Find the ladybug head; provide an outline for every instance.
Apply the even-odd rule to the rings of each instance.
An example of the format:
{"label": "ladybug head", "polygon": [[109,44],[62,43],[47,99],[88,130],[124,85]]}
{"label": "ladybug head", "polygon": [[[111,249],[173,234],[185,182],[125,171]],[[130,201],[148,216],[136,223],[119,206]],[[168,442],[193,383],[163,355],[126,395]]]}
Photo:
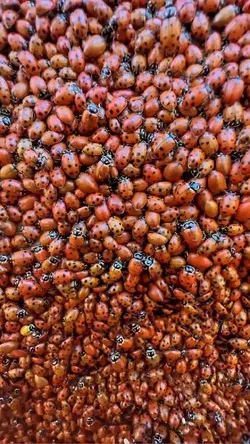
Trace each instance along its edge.
{"label": "ladybug head", "polygon": [[119,344],[123,344],[124,340],[124,337],[121,335],[117,335],[116,340],[117,343]]}
{"label": "ladybug head", "polygon": [[14,285],[17,286],[18,286],[18,285],[20,282],[22,278],[20,277],[22,276],[15,276],[14,281]]}
{"label": "ladybug head", "polygon": [[18,99],[16,97],[12,92],[11,94],[11,101],[13,104],[17,104],[18,103]]}
{"label": "ladybug head", "polygon": [[71,282],[70,287],[76,289],[80,287],[80,283],[77,281],[75,280]]}
{"label": "ladybug head", "polygon": [[196,192],[197,192],[199,191],[201,187],[199,183],[195,182],[190,182],[189,185],[192,190]]}
{"label": "ladybug head", "polygon": [[98,112],[98,106],[92,102],[88,104],[87,109],[91,114],[97,114]]}
{"label": "ladybug head", "polygon": [[105,165],[112,165],[113,163],[113,157],[111,153],[110,152],[106,152],[101,158],[101,162]]}
{"label": "ladybug head", "polygon": [[43,274],[41,278],[41,281],[44,282],[51,282],[52,280],[52,275],[50,274]]}
{"label": "ladybug head", "polygon": [[203,70],[202,73],[206,76],[209,74],[210,70],[209,66],[204,64],[203,66]]}
{"label": "ladybug head", "polygon": [[156,8],[154,4],[150,1],[149,1],[147,5],[146,14],[146,18],[149,19],[153,17],[156,11]]}
{"label": "ladybug head", "polygon": [[145,257],[144,253],[142,252],[137,252],[134,254],[134,258],[140,261],[142,261]]}
{"label": "ladybug head", "polygon": [[100,259],[98,262],[98,264],[101,266],[99,267],[105,268],[106,266],[106,264],[104,260]]}
{"label": "ladybug head", "polygon": [[24,277],[27,279],[31,278],[32,277],[32,273],[29,271],[25,273]]}
{"label": "ladybug head", "polygon": [[221,237],[221,233],[217,232],[215,233],[213,233],[211,237],[217,244],[221,239],[222,235]]}
{"label": "ladybug head", "polygon": [[[131,71],[131,67],[129,63],[122,63],[121,66],[125,71],[129,72]],[[138,71],[136,70],[132,70],[135,75],[139,74],[138,73]]]}
{"label": "ladybug head", "polygon": [[89,426],[93,425],[94,421],[94,419],[90,417],[86,419],[86,425]]}
{"label": "ladybug head", "polygon": [[146,256],[143,260],[143,265],[148,268],[153,265],[154,261],[154,259],[148,256]]}
{"label": "ladybug head", "polygon": [[37,339],[38,339],[42,336],[42,332],[36,329],[33,333],[32,331],[32,338]]}
{"label": "ladybug head", "polygon": [[[177,100],[177,105],[181,105],[183,100],[182,97],[178,97]],[[183,93],[184,95],[185,93],[184,89],[185,89],[184,87],[182,91]]]}
{"label": "ladybug head", "polygon": [[230,121],[230,126],[234,128],[239,128],[243,126],[243,121],[242,121],[238,119],[233,119],[235,120]]}
{"label": "ladybug head", "polygon": [[73,83],[70,85],[70,89],[71,89],[73,93],[77,94],[78,93],[82,93],[82,91],[78,85],[76,84],[78,83]]}
{"label": "ladybug head", "polygon": [[185,143],[184,143],[180,140],[176,138],[177,140],[177,147],[184,147],[185,145]]}
{"label": "ladybug head", "polygon": [[223,418],[221,414],[217,411],[215,411],[214,416],[215,422],[219,423],[222,422]]}
{"label": "ladybug head", "polygon": [[4,116],[10,117],[12,113],[12,112],[9,108],[2,106],[1,109],[1,115]]}
{"label": "ladybug head", "polygon": [[39,98],[41,99],[45,99],[43,98],[49,97],[49,94],[47,90],[41,90],[39,93]]}
{"label": "ladybug head", "polygon": [[50,239],[53,240],[57,239],[59,235],[59,233],[55,231],[50,231],[49,234]]}
{"label": "ladybug head", "polygon": [[183,228],[184,223],[182,221],[178,220],[176,222],[176,232],[179,233]]}
{"label": "ladybug head", "polygon": [[77,384],[78,388],[80,388],[81,389],[85,387],[84,379],[82,378],[80,378]]}
{"label": "ladybug head", "polygon": [[57,10],[58,12],[62,12],[63,10],[64,4],[64,0],[58,0],[57,3]]}
{"label": "ladybug head", "polygon": [[157,65],[155,64],[151,64],[149,68],[149,72],[154,75],[156,75],[157,71]]}
{"label": "ladybug head", "polygon": [[151,359],[155,358],[157,354],[155,350],[152,345],[149,345],[146,351],[146,356]]}
{"label": "ladybug head", "polygon": [[190,91],[190,87],[187,85],[183,87],[182,92],[184,94],[185,94]]}
{"label": "ladybug head", "polygon": [[41,244],[39,244],[31,248],[31,251],[35,253],[37,253],[43,250],[43,248]]}
{"label": "ladybug head", "polygon": [[189,220],[183,223],[179,222],[177,223],[181,224],[181,229],[183,230],[194,229],[198,226],[197,222],[193,221],[194,220]]}
{"label": "ladybug head", "polygon": [[18,318],[21,319],[22,319],[28,316],[28,312],[26,310],[22,309],[20,309],[17,314]]}
{"label": "ladybug head", "polygon": [[140,311],[139,314],[138,318],[141,320],[142,320],[146,319],[147,315],[148,314],[144,311]]}
{"label": "ladybug head", "polygon": [[0,255],[0,263],[6,263],[10,261],[10,257],[6,255]]}
{"label": "ladybug head", "polygon": [[60,259],[54,256],[51,256],[49,259],[50,263],[52,264],[56,264],[60,262]]}
{"label": "ladybug head", "polygon": [[166,9],[165,9],[163,14],[164,18],[165,19],[166,19],[176,16],[176,8],[172,6],[168,6],[170,7],[166,7]]}
{"label": "ladybug head", "polygon": [[141,128],[139,132],[140,138],[140,139],[142,142],[146,142],[147,138],[147,134],[145,129],[143,128]]}
{"label": "ladybug head", "polygon": [[115,260],[113,264],[113,265],[115,269],[119,270],[123,269],[123,265],[121,261],[117,260]]}
{"label": "ladybug head", "polygon": [[79,227],[75,227],[77,228],[74,228],[72,232],[75,237],[81,237],[82,235],[82,231]]}
{"label": "ladybug head", "polygon": [[241,444],[250,444],[250,434],[244,433],[241,438]]}
{"label": "ladybug head", "polygon": [[[146,142],[149,143],[151,143],[154,137],[154,133],[150,133],[148,134],[147,135]],[[157,125],[158,127],[158,122]]]}
{"label": "ladybug head", "polygon": [[112,351],[110,355],[110,359],[112,363],[114,363],[118,362],[121,357],[121,354],[117,351]]}
{"label": "ladybug head", "polygon": [[101,71],[101,78],[104,80],[110,77],[111,75],[111,69],[110,71],[109,67],[105,66],[107,67],[103,67]]}
{"label": "ladybug head", "polygon": [[162,444],[163,442],[163,436],[158,433],[154,435],[152,444]]}
{"label": "ladybug head", "polygon": [[36,328],[34,324],[30,324],[29,327],[30,332],[35,332],[36,330]]}
{"label": "ladybug head", "polygon": [[131,63],[131,58],[129,54],[126,54],[123,56],[122,63],[129,64]]}
{"label": "ladybug head", "polygon": [[47,160],[45,156],[41,154],[39,154],[37,159],[35,169],[38,170],[42,168],[46,165],[46,160]]}
{"label": "ladybug head", "polygon": [[[159,120],[157,120],[157,128],[159,132],[160,130],[160,132],[164,130],[165,127],[164,122],[163,122]],[[154,133],[151,133],[148,135],[152,137],[151,141],[152,141],[154,137]]]}
{"label": "ladybug head", "polygon": [[11,121],[9,117],[5,115],[2,120],[4,124],[6,127],[10,127],[11,123]]}
{"label": "ladybug head", "polygon": [[134,334],[140,331],[141,328],[139,324],[137,324],[133,323],[131,327],[131,329]]}
{"label": "ladybug head", "polygon": [[189,265],[186,265],[184,268],[185,272],[189,274],[194,274],[195,272],[195,268]]}

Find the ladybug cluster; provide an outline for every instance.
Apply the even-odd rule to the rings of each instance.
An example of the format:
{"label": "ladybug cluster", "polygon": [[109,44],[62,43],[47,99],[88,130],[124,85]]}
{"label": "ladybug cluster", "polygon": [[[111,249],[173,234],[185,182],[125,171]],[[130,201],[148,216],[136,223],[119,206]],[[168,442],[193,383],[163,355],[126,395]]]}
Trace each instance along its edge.
{"label": "ladybug cluster", "polygon": [[147,444],[250,443],[250,67],[250,0],[1,0],[0,6],[0,439],[2,444],[26,443]]}

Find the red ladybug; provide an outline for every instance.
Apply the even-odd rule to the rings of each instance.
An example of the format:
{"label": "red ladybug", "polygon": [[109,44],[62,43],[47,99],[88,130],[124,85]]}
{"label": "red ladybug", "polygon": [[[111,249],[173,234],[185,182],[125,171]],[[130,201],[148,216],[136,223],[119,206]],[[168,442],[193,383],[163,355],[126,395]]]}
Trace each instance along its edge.
{"label": "red ladybug", "polygon": [[62,167],[64,171],[69,177],[76,178],[78,175],[80,171],[80,164],[79,159],[76,153],[69,151],[68,151],[64,153],[62,157]]}
{"label": "red ladybug", "polygon": [[158,182],[162,180],[162,174],[159,168],[156,167],[152,164],[145,164],[143,168],[143,174],[146,181],[150,184],[152,184]]}
{"label": "red ladybug", "polygon": [[248,176],[250,175],[250,151],[248,150],[244,155],[241,161],[241,171],[243,175]]}
{"label": "red ladybug", "polygon": [[193,107],[197,107],[203,105],[208,100],[211,93],[211,91],[210,87],[204,84],[201,84],[190,89],[184,96],[182,104],[184,108],[189,109]]}
{"label": "red ladybug", "polygon": [[182,226],[181,227],[181,234],[184,240],[188,245],[191,248],[196,248],[200,246],[202,242],[203,238],[203,234],[201,229],[198,223],[195,221],[189,220],[191,221],[184,222]]}
{"label": "red ladybug", "polygon": [[201,188],[199,183],[193,182],[189,182],[191,183],[187,183],[181,184],[176,186],[173,194],[177,205],[191,203],[195,196],[200,190]]}
{"label": "red ladybug", "polygon": [[42,296],[43,292],[42,289],[34,279],[21,279],[19,283],[17,288],[20,295],[24,296],[22,297],[37,296]]}

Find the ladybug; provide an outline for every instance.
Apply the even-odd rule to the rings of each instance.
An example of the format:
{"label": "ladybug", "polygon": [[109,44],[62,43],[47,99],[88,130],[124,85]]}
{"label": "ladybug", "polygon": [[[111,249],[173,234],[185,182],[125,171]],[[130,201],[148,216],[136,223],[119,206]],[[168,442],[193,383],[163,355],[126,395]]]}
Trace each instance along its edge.
{"label": "ladybug", "polygon": [[194,148],[190,153],[188,159],[188,165],[187,163],[188,169],[190,169],[197,170],[202,164],[205,159],[205,155],[201,149],[199,148]]}
{"label": "ladybug", "polygon": [[224,195],[220,202],[220,207],[219,205],[220,210],[220,214],[224,216],[232,215],[236,213],[239,207],[240,203],[240,199],[238,195],[234,193],[228,193]]}
{"label": "ladybug", "polygon": [[122,113],[122,111],[126,108],[127,104],[127,100],[122,95],[121,97],[113,98],[108,104],[106,108],[106,116],[110,119],[117,117],[118,115]]}
{"label": "ladybug", "polygon": [[203,234],[201,229],[199,225],[196,221],[191,220],[181,224],[181,235],[190,248],[195,248],[199,247],[202,243],[203,239]]}
{"label": "ladybug", "polygon": [[224,33],[227,39],[231,42],[237,42],[238,39],[245,33],[248,28],[247,23],[247,15],[245,14],[239,14],[228,23],[224,31]]}
{"label": "ladybug", "polygon": [[250,174],[250,153],[248,150],[244,155],[242,159],[241,160],[241,171],[244,176],[249,176]]}
{"label": "ladybug", "polygon": [[191,33],[194,38],[198,40],[205,41],[208,35],[209,29],[209,22],[206,14],[201,11],[197,11],[191,25]]}
{"label": "ladybug", "polygon": [[129,261],[128,268],[129,273],[134,276],[139,276],[142,272],[144,268],[143,259],[143,254],[141,253],[136,253],[133,258]]}
{"label": "ladybug", "polygon": [[163,20],[162,26],[160,30],[160,42],[162,46],[165,50],[168,56],[174,55],[178,51],[179,45],[179,40],[181,32],[181,23],[174,13],[172,17],[172,9],[168,7],[165,11],[165,20]]}
{"label": "ladybug", "polygon": [[211,88],[207,85],[203,84],[192,87],[186,94],[185,93],[182,103],[182,107],[183,105],[184,109],[189,109],[193,107],[198,108],[196,107],[202,106],[207,102],[211,94]]}
{"label": "ladybug", "polygon": [[72,272],[65,269],[59,269],[61,270],[54,271],[52,274],[53,283],[56,285],[67,285],[73,281],[75,277],[73,272],[72,274]]}
{"label": "ladybug", "polygon": [[9,105],[11,100],[10,90],[7,82],[1,75],[0,77],[0,101],[2,105]]}
{"label": "ladybug", "polygon": [[220,51],[222,46],[222,40],[221,35],[217,32],[212,32],[206,40],[205,45],[205,50],[206,54],[212,53],[216,51]]}
{"label": "ladybug", "polygon": [[75,73],[79,74],[83,71],[85,66],[85,62],[83,52],[81,48],[79,47],[75,47],[71,49],[70,49],[68,53],[68,57],[69,63],[71,67]]}
{"label": "ladybug", "polygon": [[37,62],[37,61],[33,54],[26,50],[22,50],[24,51],[20,51],[18,57],[19,61],[21,64],[25,69],[28,75],[31,76],[38,75],[39,73]]}
{"label": "ladybug", "polygon": [[126,357],[119,352],[117,351],[113,351],[110,356],[111,365],[112,367],[115,371],[119,371],[124,370],[127,364],[127,360]]}
{"label": "ladybug", "polygon": [[122,125],[122,129],[124,132],[131,133],[138,129],[141,126],[142,122],[142,116],[138,114],[132,114],[126,119],[125,119]]}
{"label": "ladybug", "polygon": [[125,177],[121,177],[118,184],[118,191],[122,198],[126,200],[132,198],[133,194],[134,187],[133,183],[130,178]]}
{"label": "ladybug", "polygon": [[223,86],[226,80],[226,75],[224,70],[220,67],[219,67],[210,71],[210,72],[206,79],[206,83],[212,88],[215,90],[220,87]]}
{"label": "ladybug", "polygon": [[17,286],[18,292],[18,293],[24,297],[35,296],[42,296],[43,294],[42,288],[40,286],[35,280],[31,279],[21,279]]}
{"label": "ladybug", "polygon": [[184,204],[191,203],[196,195],[201,189],[200,183],[196,182],[190,182],[188,183],[180,184],[176,186],[173,193],[176,204],[179,205]]}
{"label": "ladybug", "polygon": [[162,159],[173,151],[176,146],[176,139],[175,135],[170,133],[166,136],[162,134],[160,134],[156,137],[154,139],[152,144],[152,148],[154,157],[158,159]]}
{"label": "ladybug", "polygon": [[1,181],[1,189],[12,196],[17,196],[21,194],[23,188],[21,182],[17,181],[19,180],[11,179],[6,179]]}
{"label": "ladybug", "polygon": [[244,88],[244,82],[240,77],[236,77],[231,79],[230,79],[225,82],[222,88],[222,97],[224,102],[228,105],[232,105],[236,102],[240,101],[241,98],[243,94]]}
{"label": "ladybug", "polygon": [[107,154],[103,154],[103,155],[98,163],[97,162],[95,173],[96,177],[100,180],[102,180],[106,179],[115,172],[115,169],[112,169],[113,164],[114,166],[114,162],[113,155],[110,153],[105,153]]}
{"label": "ladybug", "polygon": [[66,219],[67,212],[66,207],[66,206],[63,200],[59,200],[53,204],[52,209],[52,214],[55,221],[61,221]]}
{"label": "ladybug", "polygon": [[162,174],[159,168],[152,164],[145,164],[143,168],[143,175],[145,179],[150,185],[154,183],[159,182],[162,180]]}

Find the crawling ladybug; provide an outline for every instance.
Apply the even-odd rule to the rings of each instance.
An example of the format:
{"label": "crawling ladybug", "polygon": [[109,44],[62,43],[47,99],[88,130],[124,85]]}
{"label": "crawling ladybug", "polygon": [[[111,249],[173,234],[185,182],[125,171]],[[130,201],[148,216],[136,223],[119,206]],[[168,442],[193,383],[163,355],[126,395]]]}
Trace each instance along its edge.
{"label": "crawling ladybug", "polygon": [[195,197],[197,193],[201,190],[201,185],[197,182],[188,182],[190,183],[177,184],[177,185],[174,190],[174,193],[173,193],[176,204],[178,205],[191,203]]}

